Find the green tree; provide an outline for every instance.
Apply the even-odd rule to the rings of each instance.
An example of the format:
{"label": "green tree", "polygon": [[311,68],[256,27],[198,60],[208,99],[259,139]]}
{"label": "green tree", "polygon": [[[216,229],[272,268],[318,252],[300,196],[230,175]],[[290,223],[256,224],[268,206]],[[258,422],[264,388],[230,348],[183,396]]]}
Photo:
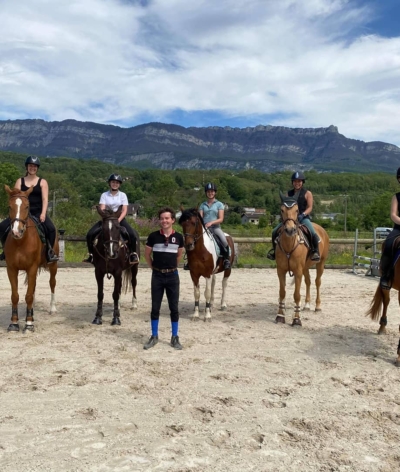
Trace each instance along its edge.
{"label": "green tree", "polygon": [[4,186],[7,185],[11,188],[13,188],[16,181],[20,176],[20,172],[18,168],[13,164],[8,163],[0,164],[0,214],[4,219],[8,214],[8,196],[5,190]]}

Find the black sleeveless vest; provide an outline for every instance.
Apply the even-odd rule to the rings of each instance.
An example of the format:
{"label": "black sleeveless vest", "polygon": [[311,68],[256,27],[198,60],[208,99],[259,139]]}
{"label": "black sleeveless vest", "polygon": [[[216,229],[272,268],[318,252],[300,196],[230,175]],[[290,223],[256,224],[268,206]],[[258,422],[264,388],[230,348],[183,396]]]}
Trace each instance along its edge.
{"label": "black sleeveless vest", "polygon": [[[40,177],[38,181],[28,198],[30,206],[30,213],[35,216],[39,217],[42,211],[42,193],[40,185],[42,179]],[[21,190],[24,191],[28,190],[31,187],[27,187],[25,183],[25,179],[21,177]]]}
{"label": "black sleeveless vest", "polygon": [[[299,192],[297,202],[298,202],[299,214],[303,214],[307,207],[307,201],[305,197],[307,190],[306,188],[302,187]],[[290,197],[294,197],[295,193],[295,189],[292,189],[288,191],[288,196]]]}

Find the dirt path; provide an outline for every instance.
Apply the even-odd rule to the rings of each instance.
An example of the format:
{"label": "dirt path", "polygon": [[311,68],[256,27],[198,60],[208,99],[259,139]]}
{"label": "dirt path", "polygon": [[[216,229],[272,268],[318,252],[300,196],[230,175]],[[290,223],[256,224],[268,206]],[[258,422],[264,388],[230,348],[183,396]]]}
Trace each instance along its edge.
{"label": "dirt path", "polygon": [[[182,272],[180,337],[184,348],[181,352],[169,348],[170,324],[166,303],[160,321],[160,343],[148,352],[141,347],[150,333],[150,270],[140,269],[138,292],[139,310],[135,313],[130,311],[130,295],[123,296],[120,328],[111,327],[111,282],[106,282],[104,325],[99,327],[91,325],[96,305],[96,288],[93,269],[59,269],[57,290],[58,314],[47,315],[50,300],[47,274],[39,275],[35,311],[36,333],[7,333],[10,316],[10,289],[5,269],[1,268],[0,326],[2,330],[0,393],[0,468],[1,472],[30,471],[230,471],[392,471],[400,468],[400,370],[393,366],[398,340],[399,311],[395,295],[389,310],[388,336],[376,336],[378,325],[363,316],[377,286],[377,279],[353,275],[346,271],[329,270],[324,274],[322,289],[322,314],[304,313],[302,328],[273,324],[277,309],[278,281],[274,269],[235,269],[228,287],[228,312],[213,311],[213,323],[192,323],[189,318],[193,308],[193,292],[188,272]],[[288,300],[291,306],[292,287],[288,287]],[[220,295],[220,279],[217,283],[217,300]]]}

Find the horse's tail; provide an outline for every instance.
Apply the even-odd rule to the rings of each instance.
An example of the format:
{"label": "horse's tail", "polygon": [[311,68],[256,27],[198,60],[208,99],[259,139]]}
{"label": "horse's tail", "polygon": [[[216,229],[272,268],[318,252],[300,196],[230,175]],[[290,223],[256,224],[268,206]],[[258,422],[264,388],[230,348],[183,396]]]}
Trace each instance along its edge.
{"label": "horse's tail", "polygon": [[128,289],[128,288],[132,288],[131,279],[132,279],[132,275],[131,266],[123,271],[122,280],[122,289],[125,294],[127,293]]}
{"label": "horse's tail", "polygon": [[369,310],[366,312],[366,316],[370,316],[372,320],[378,321],[380,317],[382,309],[383,301],[383,295],[381,285],[380,287],[380,283],[377,288],[373,299],[371,302]]}

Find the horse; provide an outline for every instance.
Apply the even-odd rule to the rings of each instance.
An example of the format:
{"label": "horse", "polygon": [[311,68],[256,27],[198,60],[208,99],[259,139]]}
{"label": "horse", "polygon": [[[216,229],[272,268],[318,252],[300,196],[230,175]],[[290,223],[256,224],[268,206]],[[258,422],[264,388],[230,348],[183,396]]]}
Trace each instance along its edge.
{"label": "horse", "polygon": [[[199,279],[203,276],[206,280],[206,286],[204,294],[206,299],[205,316],[203,321],[211,321],[211,308],[214,302],[214,292],[217,273],[224,272],[222,283],[221,311],[227,309],[225,298],[228,279],[231,273],[231,269],[224,270],[223,265],[223,260],[217,255],[216,243],[212,233],[205,226],[203,219],[196,208],[183,211],[178,223],[182,226],[185,246],[187,254],[191,278],[194,286],[195,308],[192,317],[193,322],[199,320],[199,308],[200,290]],[[230,249],[230,261],[232,266],[235,256],[234,244],[231,237],[227,234],[226,238]]]}
{"label": "horse", "polygon": [[[25,283],[27,287],[25,299],[27,307],[24,331],[34,332],[34,314],[33,305],[38,271],[44,269],[50,271],[50,279],[49,283],[51,292],[50,314],[56,312],[55,290],[56,284],[57,262],[47,263],[46,256],[46,244],[42,242],[35,222],[29,212],[29,195],[33,190],[33,186],[26,191],[22,191],[16,188],[11,189],[5,184],[5,189],[8,195],[10,230],[5,243],[4,248],[8,276],[11,286],[11,293],[12,308],[11,323],[8,327],[8,331],[19,331],[18,308],[19,297],[18,288],[18,279],[19,271],[26,271]],[[56,239],[53,249],[58,256],[59,251],[58,238]]]}
{"label": "horse", "polygon": [[[379,319],[380,326],[378,332],[379,335],[386,334],[387,318],[387,311],[390,300],[390,290],[383,289],[379,283],[372,300],[369,309],[366,313],[366,316],[370,316],[372,320],[376,321]],[[391,287],[398,291],[398,300],[400,305],[400,265],[399,258],[397,258],[394,263],[393,272],[392,283]],[[397,358],[395,362],[396,366],[400,367],[400,340],[399,340],[397,352]],[[383,242],[382,249],[382,254],[383,252],[384,244]],[[396,252],[399,248],[396,244]]]}
{"label": "horse", "polygon": [[281,202],[280,210],[281,214],[282,225],[279,236],[277,239],[276,256],[276,263],[280,286],[279,293],[279,306],[278,313],[276,317],[276,323],[285,323],[286,273],[294,277],[295,288],[294,293],[294,299],[295,305],[292,326],[301,326],[300,309],[300,289],[303,275],[304,275],[306,286],[306,291],[305,304],[303,310],[310,310],[310,305],[311,295],[310,290],[311,282],[309,270],[311,266],[316,265],[316,276],[315,283],[317,292],[315,312],[321,311],[321,305],[320,292],[321,280],[329,250],[329,237],[325,230],[320,226],[314,223],[313,226],[318,235],[320,240],[319,244],[320,262],[311,261],[309,246],[304,236],[302,228],[298,220],[299,209],[296,198],[286,197],[280,192]]}
{"label": "horse", "polygon": [[[108,280],[114,277],[114,282],[113,299],[114,303],[113,314],[111,325],[121,325],[120,316],[120,297],[122,289],[126,293],[130,285],[133,293],[131,310],[137,310],[136,290],[137,282],[138,264],[134,265],[130,265],[129,260],[129,250],[125,241],[122,236],[121,227],[117,221],[120,216],[123,208],[122,204],[115,213],[109,206],[104,210],[97,206],[97,210],[102,219],[102,225],[101,230],[94,243],[93,261],[98,289],[97,296],[98,303],[96,312],[92,324],[98,325],[102,325],[104,290],[104,277],[107,273]],[[140,257],[140,244],[139,236],[135,230],[137,245],[136,252]]]}

